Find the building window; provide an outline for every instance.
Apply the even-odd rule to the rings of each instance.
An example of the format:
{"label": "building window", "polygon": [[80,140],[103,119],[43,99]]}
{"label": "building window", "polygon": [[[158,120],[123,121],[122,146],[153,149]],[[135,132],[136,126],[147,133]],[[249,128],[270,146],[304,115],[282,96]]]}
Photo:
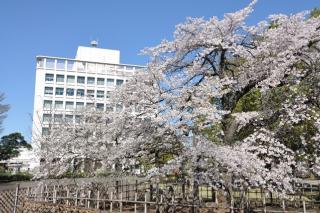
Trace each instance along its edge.
{"label": "building window", "polygon": [[97,98],[104,98],[104,91],[100,90],[98,90],[97,93]]}
{"label": "building window", "polygon": [[87,84],[92,85],[96,84],[95,83],[95,78],[93,77],[87,77]]}
{"label": "building window", "polygon": [[73,123],[73,115],[65,115],[65,121],[68,123]]}
{"label": "building window", "polygon": [[103,87],[105,83],[105,79],[103,78],[97,78],[97,85],[102,85]]}
{"label": "building window", "polygon": [[69,96],[74,96],[74,89],[72,88],[67,88],[66,91],[66,95]]}
{"label": "building window", "polygon": [[70,71],[74,71],[75,69],[75,62],[73,61],[67,61],[67,70]]}
{"label": "building window", "polygon": [[75,115],[75,122],[78,124],[80,124],[83,119],[83,116],[79,115]]}
{"label": "building window", "polygon": [[75,76],[69,75],[67,77],[67,83],[75,83]]}
{"label": "building window", "polygon": [[86,106],[88,108],[93,108],[94,106],[94,104],[92,103],[87,103]]}
{"label": "building window", "polygon": [[114,86],[114,79],[107,79],[107,84],[105,85],[110,86]]}
{"label": "building window", "polygon": [[80,84],[84,84],[85,82],[85,77],[81,76],[78,76],[77,79],[77,83]]}
{"label": "building window", "polygon": [[83,109],[84,107],[84,103],[82,102],[76,102],[76,109]]}
{"label": "building window", "polygon": [[87,90],[87,97],[94,97],[94,90]]}
{"label": "building window", "polygon": [[43,108],[46,109],[51,109],[52,107],[52,101],[48,100],[44,100],[43,104]]}
{"label": "building window", "polygon": [[44,59],[42,58],[37,58],[37,67],[39,68],[43,68],[44,66]]}
{"label": "building window", "polygon": [[46,68],[49,69],[54,69],[55,67],[55,60],[53,59],[48,59],[47,57],[46,62]]}
{"label": "building window", "polygon": [[55,101],[55,109],[63,109],[63,101]]}
{"label": "building window", "polygon": [[50,123],[51,121],[51,114],[43,114],[43,122],[46,123]]}
{"label": "building window", "polygon": [[49,129],[50,128],[42,128],[42,136],[48,136],[50,134]]}
{"label": "building window", "polygon": [[107,99],[111,97],[111,91],[107,91],[106,93],[106,97]]}
{"label": "building window", "polygon": [[118,79],[116,81],[116,85],[119,86],[123,84],[124,80]]}
{"label": "building window", "polygon": [[44,94],[47,95],[53,95],[53,87],[45,87]]}
{"label": "building window", "polygon": [[63,115],[61,114],[55,114],[54,117],[54,122],[57,123],[61,123],[63,120]]}
{"label": "building window", "polygon": [[85,71],[85,69],[86,63],[84,62],[77,62],[77,70],[80,71]]}
{"label": "building window", "polygon": [[64,75],[56,75],[56,82],[61,83],[65,82],[64,81]]}
{"label": "building window", "polygon": [[54,74],[45,74],[45,80],[46,82],[50,82],[54,81]]}
{"label": "building window", "polygon": [[64,88],[56,88],[55,93],[55,95],[63,95],[64,93]]}
{"label": "building window", "polygon": [[65,60],[61,59],[58,59],[57,62],[56,69],[63,70],[65,69]]}
{"label": "building window", "polygon": [[104,104],[102,103],[97,103],[96,106],[97,110],[103,111],[104,109]]}
{"label": "building window", "polygon": [[77,89],[77,96],[82,97],[84,97],[84,89]]}
{"label": "building window", "polygon": [[71,102],[67,101],[65,105],[65,109],[68,110],[73,110],[74,106],[74,102]]}

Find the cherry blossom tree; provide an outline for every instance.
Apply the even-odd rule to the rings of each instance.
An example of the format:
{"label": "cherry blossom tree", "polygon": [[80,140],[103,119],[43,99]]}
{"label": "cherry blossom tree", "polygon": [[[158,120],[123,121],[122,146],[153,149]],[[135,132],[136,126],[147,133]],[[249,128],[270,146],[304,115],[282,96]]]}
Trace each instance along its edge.
{"label": "cherry blossom tree", "polygon": [[[223,149],[241,149],[235,155],[239,165],[245,162],[240,153],[245,156],[247,152],[256,153],[256,157],[247,160],[261,158],[261,181],[257,185],[273,191],[290,192],[294,181],[294,174],[298,172],[296,161],[303,159],[317,165],[314,154],[319,148],[313,137],[320,131],[314,125],[319,116],[319,32],[320,20],[315,17],[309,18],[306,12],[290,15],[271,15],[268,21],[263,21],[254,26],[245,26],[245,20],[252,11],[253,3],[238,12],[226,14],[222,21],[215,17],[207,21],[201,18],[189,18],[186,23],[177,25],[173,41],[163,40],[159,46],[144,49],[144,53],[150,55],[151,59],[146,71],[148,78],[154,78],[151,84],[130,88],[133,90],[145,87],[145,92],[153,94],[156,89],[157,96],[152,96],[154,109],[162,115],[155,118],[150,118],[160,122],[165,126],[177,131],[179,135],[191,135],[196,138],[202,135],[209,136],[212,129],[213,135],[213,142]],[[186,146],[178,159],[171,160],[170,169],[178,162],[184,162],[180,157],[184,156],[191,158],[193,179],[200,181],[199,173],[205,174],[211,170],[202,168],[203,164],[209,167],[207,156],[201,152],[196,152],[204,146],[214,162],[221,150],[207,148],[204,141],[192,140],[191,145]],[[253,178],[252,182],[260,179],[248,172],[247,178]],[[233,174],[234,170],[230,169],[227,174]],[[215,179],[207,179],[208,183]],[[225,154],[229,159],[231,154]],[[246,146],[240,144],[251,144]]]}

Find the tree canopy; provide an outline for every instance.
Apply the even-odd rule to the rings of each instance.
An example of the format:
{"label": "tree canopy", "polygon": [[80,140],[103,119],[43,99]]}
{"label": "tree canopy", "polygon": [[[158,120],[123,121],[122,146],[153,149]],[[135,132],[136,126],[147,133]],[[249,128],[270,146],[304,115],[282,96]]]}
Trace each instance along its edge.
{"label": "tree canopy", "polygon": [[22,148],[26,148],[31,149],[32,147],[24,138],[21,133],[17,132],[1,137],[0,144],[0,160],[6,160],[11,158],[16,157],[19,155],[19,149]]}

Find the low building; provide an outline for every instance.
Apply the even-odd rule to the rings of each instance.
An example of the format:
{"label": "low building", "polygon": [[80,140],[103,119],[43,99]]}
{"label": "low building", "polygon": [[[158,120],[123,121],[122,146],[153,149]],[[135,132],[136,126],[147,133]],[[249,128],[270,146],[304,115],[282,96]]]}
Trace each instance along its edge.
{"label": "low building", "polygon": [[28,172],[32,173],[32,170],[37,167],[39,163],[38,162],[36,157],[33,151],[26,148],[20,148],[19,151],[19,156],[6,160],[0,161],[0,165],[2,165],[8,171],[14,174],[21,172]]}

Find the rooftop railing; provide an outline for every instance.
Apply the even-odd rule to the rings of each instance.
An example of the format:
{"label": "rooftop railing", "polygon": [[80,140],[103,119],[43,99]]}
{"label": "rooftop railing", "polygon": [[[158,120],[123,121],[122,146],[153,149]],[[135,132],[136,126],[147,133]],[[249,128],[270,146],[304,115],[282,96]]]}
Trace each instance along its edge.
{"label": "rooftop railing", "polygon": [[43,69],[56,70],[75,72],[86,72],[90,73],[109,74],[120,74],[118,75],[124,74],[124,72],[128,74],[132,73],[136,70],[140,70],[146,68],[142,66],[133,65],[117,64],[103,63],[93,62],[81,61],[73,59],[67,59],[48,57],[37,57],[37,68]]}

